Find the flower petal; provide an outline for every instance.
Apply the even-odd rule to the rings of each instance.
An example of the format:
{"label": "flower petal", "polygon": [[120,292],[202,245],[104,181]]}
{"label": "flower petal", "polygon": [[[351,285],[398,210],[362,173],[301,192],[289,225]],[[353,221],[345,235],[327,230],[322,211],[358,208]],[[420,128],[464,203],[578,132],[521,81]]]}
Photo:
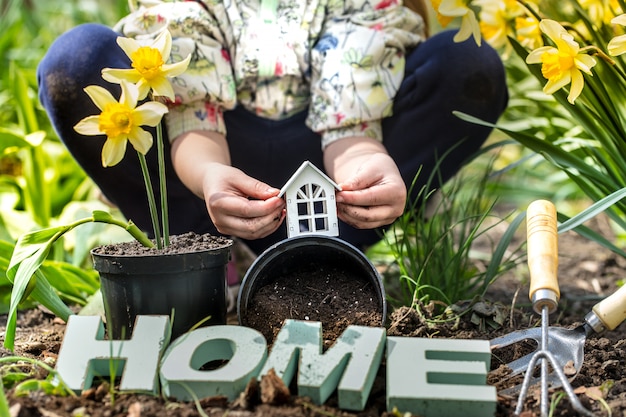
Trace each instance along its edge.
{"label": "flower petal", "polygon": [[526,63],[531,64],[537,64],[542,62],[541,60],[541,56],[545,53],[558,53],[558,52],[555,47],[547,46],[537,48],[529,53],[526,59]]}
{"label": "flower petal", "polygon": [[126,149],[127,140],[121,136],[116,138],[108,138],[105,142],[102,151],[102,166],[107,167],[113,166],[117,164],[123,159]]}
{"label": "flower petal", "polygon": [[472,29],[469,23],[465,17],[463,17],[461,23],[461,25],[457,33],[454,37],[453,40],[455,43],[459,43],[464,41],[468,39],[471,35],[472,33]]}
{"label": "flower petal", "polygon": [[91,85],[84,88],[84,90],[92,100],[97,107],[102,111],[108,104],[113,103],[117,103],[117,101],[112,95],[109,91],[102,87],[94,85]]}
{"label": "flower petal", "polygon": [[142,46],[134,39],[121,36],[117,38],[117,43],[120,47],[125,53],[128,57],[131,57],[134,52]]}
{"label": "flower petal", "polygon": [[626,26],[626,14],[622,14],[613,18],[611,21],[612,24],[618,24],[624,26]]}
{"label": "flower petal", "polygon": [[145,130],[139,127],[134,127],[129,134],[128,139],[135,150],[145,155],[149,151],[152,146],[153,142],[153,138],[151,134]]}
{"label": "flower petal", "polygon": [[100,117],[99,115],[90,116],[86,117],[78,122],[74,127],[74,129],[77,133],[88,136],[92,136],[104,134],[100,129],[99,121]]}
{"label": "flower petal", "polygon": [[171,33],[167,30],[163,30],[157,37],[153,42],[152,47],[160,51],[161,55],[163,58],[164,62],[167,62],[171,51],[172,42]]}
{"label": "flower petal", "polygon": [[547,35],[551,39],[555,42],[559,41],[561,39],[561,35],[567,31],[559,23],[553,20],[549,19],[542,19],[539,24],[541,31]]}
{"label": "flower petal", "polygon": [[461,0],[442,0],[439,6],[437,11],[441,14],[445,16],[454,17],[458,17],[466,15],[470,10],[465,3]]}
{"label": "flower petal", "polygon": [[480,26],[475,14],[471,12],[463,19],[467,18],[468,19],[470,23],[469,23],[472,30],[472,35],[476,43],[480,48],[481,44],[481,33]]}
{"label": "flower petal", "polygon": [[564,73],[561,77],[549,80],[543,88],[543,92],[547,94],[552,94],[569,84],[571,80],[571,74],[568,70],[568,72]]}
{"label": "flower petal", "polygon": [[592,75],[591,68],[595,66],[597,62],[595,58],[591,56],[584,54],[580,54],[575,58],[576,68],[588,74]]}
{"label": "flower petal", "polygon": [[113,83],[120,84],[122,80],[127,81],[132,83],[136,83],[142,78],[140,73],[135,69],[122,69],[106,68],[102,70],[102,78],[107,81]]}
{"label": "flower petal", "polygon": [[167,106],[158,102],[150,101],[141,105],[134,110],[133,114],[135,121],[135,126],[156,126],[161,120],[164,114],[168,112]]}
{"label": "flower petal", "polygon": [[576,99],[581,93],[584,86],[584,78],[581,72],[574,69],[571,73],[571,84],[570,91],[567,98],[570,103],[574,104]]}
{"label": "flower petal", "polygon": [[170,82],[167,78],[163,77],[159,77],[151,80],[151,87],[155,96],[161,96],[169,98],[172,101],[174,101],[175,97],[174,91]]}
{"label": "flower petal", "polygon": [[134,84],[122,80],[121,84],[122,92],[119,103],[124,105],[133,110],[137,105],[139,94],[139,88]]}
{"label": "flower petal", "polygon": [[185,59],[176,63],[163,65],[162,69],[165,75],[169,77],[174,77],[179,75],[183,73],[187,68],[190,62],[191,58],[191,53]]}
{"label": "flower petal", "polygon": [[615,56],[621,55],[626,52],[626,35],[621,35],[615,37],[610,40],[607,46],[608,51],[610,55]]}

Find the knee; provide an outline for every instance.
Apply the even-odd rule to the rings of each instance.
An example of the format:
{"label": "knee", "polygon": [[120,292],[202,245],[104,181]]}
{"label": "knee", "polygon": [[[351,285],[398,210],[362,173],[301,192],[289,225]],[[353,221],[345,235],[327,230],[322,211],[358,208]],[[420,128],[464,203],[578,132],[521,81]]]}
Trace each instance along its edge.
{"label": "knee", "polygon": [[69,68],[79,65],[87,66],[95,63],[110,44],[111,40],[115,41],[116,35],[110,28],[99,24],[87,23],[71,29],[60,36],[51,44],[39,65],[37,70],[39,74],[44,74],[55,71],[60,69]]}
{"label": "knee", "polygon": [[[484,41],[478,46],[473,38],[460,42],[454,42],[455,30],[447,30],[439,33],[431,37],[415,51],[417,56],[410,56],[407,65],[408,69],[412,65],[416,72],[422,76],[437,78],[437,84],[442,88],[441,92],[451,98],[453,97],[472,106],[495,106],[500,111],[504,110],[508,96],[504,66],[500,57],[496,51]],[[430,75],[423,73],[427,71]],[[414,62],[409,61],[414,58]]]}
{"label": "knee", "polygon": [[503,111],[508,97],[504,65],[498,53],[490,45],[483,41],[479,47],[472,37],[464,42],[457,43],[453,41],[453,34],[445,33],[449,39],[448,48],[444,48],[444,58],[448,63],[449,72],[448,76],[459,81],[460,97],[477,104],[485,104],[498,105]]}
{"label": "knee", "polygon": [[114,44],[118,34],[102,24],[87,23],[78,26],[64,33],[53,42],[40,62],[36,71],[40,99],[45,107],[48,102],[65,102],[74,100],[78,94],[83,94],[82,90],[86,85],[93,84],[102,85],[101,70],[107,66],[114,66],[110,59],[113,50],[120,49]]}

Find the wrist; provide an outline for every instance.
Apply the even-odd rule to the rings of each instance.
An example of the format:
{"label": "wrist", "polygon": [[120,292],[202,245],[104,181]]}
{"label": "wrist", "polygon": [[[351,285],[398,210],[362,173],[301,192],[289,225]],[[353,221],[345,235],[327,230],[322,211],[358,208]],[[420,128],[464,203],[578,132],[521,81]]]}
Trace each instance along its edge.
{"label": "wrist", "polygon": [[382,143],[373,138],[362,136],[354,136],[340,139],[328,145],[323,152],[325,170],[331,178],[336,179],[335,176],[337,169],[343,166],[350,165],[359,159],[368,157],[374,154],[388,154],[386,149]]}

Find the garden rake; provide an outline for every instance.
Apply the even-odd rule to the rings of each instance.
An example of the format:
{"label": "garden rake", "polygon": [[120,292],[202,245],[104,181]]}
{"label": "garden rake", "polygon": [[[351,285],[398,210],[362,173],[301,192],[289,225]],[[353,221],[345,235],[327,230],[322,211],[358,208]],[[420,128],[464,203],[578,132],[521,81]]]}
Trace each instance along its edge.
{"label": "garden rake", "polygon": [[531,383],[532,375],[538,361],[541,360],[540,381],[541,386],[540,407],[542,417],[548,417],[549,400],[548,396],[549,382],[549,364],[553,370],[571,401],[572,407],[582,415],[593,416],[588,410],[583,407],[570,384],[560,364],[549,348],[550,333],[549,324],[549,315],[556,310],[560,296],[557,273],[558,265],[558,247],[556,209],[552,203],[544,200],[538,200],[531,203],[527,210],[527,238],[528,264],[530,276],[530,290],[529,295],[535,312],[541,315],[541,335],[540,350],[534,353],[530,359],[521,387],[515,412],[518,416],[522,412],[526,396]]}
{"label": "garden rake", "polygon": [[[570,370],[568,374],[569,380],[573,379],[582,367],[584,356],[584,346],[587,337],[593,334],[598,334],[606,330],[613,330],[626,319],[626,286],[622,286],[618,290],[595,305],[589,313],[584,317],[584,323],[573,329],[566,329],[559,327],[549,327],[549,333],[548,348],[553,354],[561,367],[568,366]],[[491,350],[503,348],[527,340],[534,340],[538,346],[541,342],[541,327],[516,331],[490,340]],[[507,376],[510,378],[520,374],[526,370],[535,351],[507,364],[510,372]],[[551,386],[556,388],[561,386],[561,381],[557,374],[551,373],[548,377],[548,381]],[[502,390],[502,394],[518,394],[522,385],[516,386]],[[530,385],[539,382],[539,378],[533,378]]]}

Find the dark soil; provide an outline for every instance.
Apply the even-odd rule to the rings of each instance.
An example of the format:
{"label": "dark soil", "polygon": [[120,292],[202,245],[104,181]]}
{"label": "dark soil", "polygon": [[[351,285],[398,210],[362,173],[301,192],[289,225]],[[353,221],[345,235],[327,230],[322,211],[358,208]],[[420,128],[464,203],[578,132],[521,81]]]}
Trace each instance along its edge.
{"label": "dark soil", "polygon": [[[338,410],[335,395],[323,406],[314,405],[307,399],[291,395],[287,399],[279,381],[269,378],[260,384],[265,395],[259,396],[257,387],[253,386],[237,400],[230,403],[220,397],[202,399],[198,404],[173,402],[147,395],[111,393],[106,381],[78,397],[62,397],[34,391],[22,397],[16,397],[14,389],[9,389],[7,393],[13,416],[76,416],[81,415],[118,417],[161,416],[196,416],[200,415],[242,417],[297,416],[397,416],[385,410],[385,369],[382,365],[365,410],[358,413]],[[527,296],[528,290],[525,265],[521,266],[505,275],[491,286],[484,300],[472,306],[467,314],[445,323],[428,323],[428,305],[420,309],[420,315],[416,310],[404,308],[391,311],[386,321],[389,336],[433,337],[467,339],[490,339],[515,330],[538,326],[540,317],[533,312]],[[573,233],[559,236],[559,272],[561,299],[558,310],[550,316],[550,325],[568,328],[576,326],[597,302],[615,291],[626,270],[626,260]],[[582,404],[598,416],[609,415],[626,416],[626,325],[622,324],[613,331],[591,336],[585,341],[585,355],[583,367],[571,382]],[[39,309],[20,313],[15,354],[41,359],[53,365],[63,338],[64,323]],[[537,348],[525,342],[494,352],[488,383],[501,389],[520,382],[507,380],[505,363]],[[499,395],[496,417],[513,415],[518,396]],[[537,390],[532,390],[525,402],[524,417],[539,415],[539,399]],[[571,408],[569,400],[565,397],[555,403],[554,416],[570,416],[577,415]],[[594,229],[609,237],[611,232],[606,223],[596,223]],[[335,318],[317,318],[325,323],[332,323],[338,314],[334,312]],[[469,304],[459,303],[458,310],[468,309]],[[42,378],[46,373],[39,370],[35,377]],[[231,316],[229,322],[236,323],[238,318]],[[558,398],[554,393],[561,390],[550,392],[552,399]],[[364,292],[355,291],[355,297]],[[358,302],[365,304],[367,299]]]}
{"label": "dark soil", "polygon": [[169,245],[159,249],[155,247],[151,248],[142,245],[136,240],[97,247],[92,251],[104,255],[127,256],[144,255],[152,255],[157,256],[210,250],[232,245],[232,240],[222,236],[216,236],[209,234],[200,235],[192,232],[171,236]]}
{"label": "dark soil", "polygon": [[271,283],[261,286],[251,298],[241,322],[245,325],[261,332],[270,343],[274,340],[285,319],[291,319],[321,322],[325,347],[333,343],[349,325],[380,326],[383,322],[383,315],[380,302],[372,283],[338,267],[326,268],[318,265],[317,269],[308,269],[308,271],[276,277]]}

